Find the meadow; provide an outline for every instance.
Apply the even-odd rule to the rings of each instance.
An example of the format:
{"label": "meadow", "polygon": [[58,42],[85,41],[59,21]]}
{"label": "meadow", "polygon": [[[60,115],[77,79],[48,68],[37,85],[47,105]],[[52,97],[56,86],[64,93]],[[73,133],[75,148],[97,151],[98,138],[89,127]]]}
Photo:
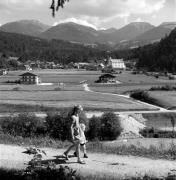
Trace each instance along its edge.
{"label": "meadow", "polygon": [[84,107],[89,107],[97,109],[95,110],[100,110],[106,108],[110,110],[118,111],[127,110],[152,110],[153,108],[135,101],[121,97],[114,95],[108,94],[110,95],[106,95],[99,93],[80,91],[22,91],[18,90],[20,91],[1,91],[0,96],[0,103],[17,104],[38,105],[48,106],[55,107],[70,107],[76,104],[80,104]]}
{"label": "meadow", "polygon": [[[8,75],[2,76],[0,78],[0,104],[13,104],[38,105],[56,107],[60,107],[60,108],[73,106],[75,104],[80,104],[87,108],[91,108],[97,110],[102,110],[107,109],[116,111],[131,110],[149,110],[154,109],[148,106],[132,100],[117,96],[113,95],[105,95],[97,92],[85,92],[81,82],[86,80],[89,85],[95,84],[94,81],[97,80],[101,73],[100,71],[71,70],[70,70],[35,70],[31,73],[35,73],[41,77],[43,83],[54,83],[51,85],[36,85],[8,84],[3,82],[18,80],[20,74],[24,73],[24,71],[10,71]],[[116,79],[121,81],[124,83],[119,87],[115,88],[116,89],[122,88],[122,90],[125,86],[127,91],[130,88],[126,85],[129,83],[141,83],[141,80],[148,82],[153,82],[153,77],[149,77],[144,75],[134,75],[129,72],[124,72],[121,74],[117,75]],[[114,85],[104,85],[100,86],[101,92],[112,92]],[[63,85],[59,85],[59,83],[63,83]],[[136,88],[136,85],[131,88]],[[94,89],[91,85],[91,89],[94,90]]]}
{"label": "meadow", "polygon": [[146,119],[145,124],[148,128],[152,128],[153,126],[153,128],[165,131],[168,130],[168,131],[172,131],[173,127],[172,129],[171,118],[172,117],[176,118],[176,113],[168,113],[164,112],[166,113],[149,113],[143,114],[144,119]]}
{"label": "meadow", "polygon": [[176,107],[176,92],[174,91],[153,91],[149,93],[151,97],[157,100],[157,104],[161,106],[162,107],[167,108]]}
{"label": "meadow", "polygon": [[[55,84],[61,83],[78,84],[82,81],[86,80],[89,82],[93,82],[96,80],[97,80],[101,73],[100,71],[90,71],[66,70],[57,70],[53,69],[55,70],[34,70],[29,72],[36,74],[41,77],[43,83],[57,83]],[[8,81],[14,81],[19,79],[21,74],[25,73],[27,71],[10,71],[7,75],[3,76],[1,76],[0,80],[0,84],[1,83]]]}

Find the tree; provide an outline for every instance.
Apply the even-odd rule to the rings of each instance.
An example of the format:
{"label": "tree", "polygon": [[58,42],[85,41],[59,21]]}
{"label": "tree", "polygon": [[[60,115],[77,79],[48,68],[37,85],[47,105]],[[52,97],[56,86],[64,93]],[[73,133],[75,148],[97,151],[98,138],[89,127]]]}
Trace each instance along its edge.
{"label": "tree", "polygon": [[[52,0],[52,2],[50,8],[51,10],[52,8],[52,12],[53,18],[55,16],[55,12],[59,10],[60,7],[63,8],[66,1],[67,2],[70,0]],[[57,2],[57,3],[56,4],[56,2]]]}

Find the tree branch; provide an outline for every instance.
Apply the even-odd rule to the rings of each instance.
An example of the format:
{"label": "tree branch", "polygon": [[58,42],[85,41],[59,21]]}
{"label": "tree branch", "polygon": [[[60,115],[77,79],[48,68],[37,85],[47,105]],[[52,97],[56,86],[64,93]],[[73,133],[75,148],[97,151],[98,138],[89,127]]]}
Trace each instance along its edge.
{"label": "tree branch", "polygon": [[[52,16],[55,17],[55,12],[59,10],[60,7],[63,8],[65,3],[69,1],[70,0],[52,0],[51,4],[50,9],[52,9]],[[56,3],[57,1],[57,5]]]}

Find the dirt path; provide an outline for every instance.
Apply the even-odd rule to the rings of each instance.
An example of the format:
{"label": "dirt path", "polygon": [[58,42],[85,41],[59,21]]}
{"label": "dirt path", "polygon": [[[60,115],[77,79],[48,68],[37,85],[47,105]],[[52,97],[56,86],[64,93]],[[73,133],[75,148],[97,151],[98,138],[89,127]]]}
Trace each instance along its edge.
{"label": "dirt path", "polygon": [[[117,177],[136,176],[141,176],[146,174],[158,176],[165,176],[169,172],[175,168],[176,168],[176,162],[172,161],[164,160],[154,160],[145,158],[130,156],[111,155],[94,153],[92,154],[89,153],[89,158],[85,160],[87,164],[81,165],[76,163],[76,157],[71,157],[66,163],[61,159],[55,158],[60,155],[64,152],[64,149],[57,149],[45,148],[47,155],[44,159],[54,161],[59,166],[60,164],[69,166],[77,170],[78,173],[85,174],[98,175],[96,174],[103,175],[108,175]],[[15,168],[25,168],[26,164],[32,157],[21,152],[25,151],[24,147],[8,145],[4,145],[0,144],[0,167]]]}

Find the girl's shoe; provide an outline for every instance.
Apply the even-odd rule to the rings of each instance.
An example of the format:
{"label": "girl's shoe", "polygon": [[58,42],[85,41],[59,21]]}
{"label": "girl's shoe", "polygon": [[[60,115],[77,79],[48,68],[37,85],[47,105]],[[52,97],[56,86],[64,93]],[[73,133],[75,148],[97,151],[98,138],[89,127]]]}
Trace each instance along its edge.
{"label": "girl's shoe", "polygon": [[81,160],[76,161],[80,164],[86,164],[85,161]]}
{"label": "girl's shoe", "polygon": [[84,158],[88,158],[87,154],[84,154]]}
{"label": "girl's shoe", "polygon": [[68,157],[68,154],[64,152],[63,155],[63,156],[66,160],[70,159]]}

